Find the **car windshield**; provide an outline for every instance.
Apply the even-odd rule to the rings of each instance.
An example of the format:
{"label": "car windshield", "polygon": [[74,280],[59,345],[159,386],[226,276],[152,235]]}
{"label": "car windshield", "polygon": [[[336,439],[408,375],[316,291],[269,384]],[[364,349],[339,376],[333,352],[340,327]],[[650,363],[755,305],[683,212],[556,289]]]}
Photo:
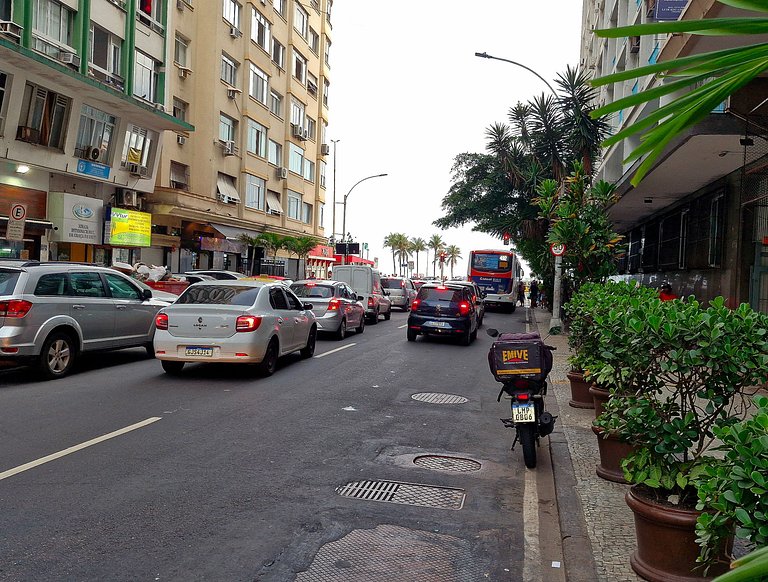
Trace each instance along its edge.
{"label": "car windshield", "polygon": [[175,303],[178,304],[208,304],[237,305],[250,306],[254,304],[261,287],[240,286],[220,284],[222,285],[209,285],[199,284],[188,287]]}
{"label": "car windshield", "polygon": [[404,287],[404,280],[396,278],[382,278],[381,283],[382,287],[386,289],[399,289]]}
{"label": "car windshield", "polygon": [[462,291],[448,288],[428,288],[422,287],[419,292],[419,298],[424,304],[443,305],[453,303],[459,303],[462,299]]}
{"label": "car windshield", "polygon": [[290,286],[290,288],[299,298],[332,298],[334,295],[334,291],[333,286],[327,285],[319,285],[311,283],[305,284],[295,284]]}
{"label": "car windshield", "polygon": [[6,271],[0,270],[0,295],[10,295],[13,291],[15,289],[16,283],[19,277],[19,271]]}

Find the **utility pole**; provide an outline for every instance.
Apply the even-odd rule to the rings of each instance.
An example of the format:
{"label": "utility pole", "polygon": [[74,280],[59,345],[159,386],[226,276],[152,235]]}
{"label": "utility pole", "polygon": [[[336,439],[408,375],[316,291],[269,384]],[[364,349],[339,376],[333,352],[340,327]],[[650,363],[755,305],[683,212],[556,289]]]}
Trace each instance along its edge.
{"label": "utility pole", "polygon": [[336,224],[335,220],[336,212],[336,160],[337,156],[336,151],[336,144],[341,140],[339,139],[331,140],[333,147],[333,193],[332,216],[332,232],[331,237],[335,244],[336,238]]}

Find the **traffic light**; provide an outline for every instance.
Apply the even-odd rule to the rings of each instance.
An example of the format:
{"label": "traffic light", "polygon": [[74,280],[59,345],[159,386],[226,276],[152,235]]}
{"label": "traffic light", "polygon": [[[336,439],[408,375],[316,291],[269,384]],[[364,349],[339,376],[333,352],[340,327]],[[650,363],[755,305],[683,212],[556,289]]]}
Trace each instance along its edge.
{"label": "traffic light", "polygon": [[439,256],[439,259],[440,263],[444,263],[447,256],[448,255],[444,252],[441,252]]}
{"label": "traffic light", "polygon": [[510,235],[508,232],[504,232],[503,235],[503,244],[505,245],[509,245],[510,243]]}

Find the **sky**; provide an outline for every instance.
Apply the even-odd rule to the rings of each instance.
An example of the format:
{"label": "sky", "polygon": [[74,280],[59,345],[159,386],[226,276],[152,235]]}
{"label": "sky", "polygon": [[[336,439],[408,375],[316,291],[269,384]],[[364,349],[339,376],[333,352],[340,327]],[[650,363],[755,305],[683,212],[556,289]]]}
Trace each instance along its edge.
{"label": "sky", "polygon": [[[542,2],[431,0],[385,3],[368,0],[336,0],[333,6],[328,131],[326,141],[336,140],[336,202],[347,193],[346,224],[355,241],[369,243],[369,258],[378,257],[380,269],[387,274],[393,269],[391,251],[383,247],[383,238],[392,231],[427,240],[434,234],[440,234],[445,242],[460,247],[462,258],[454,268],[454,275],[466,275],[468,252],[474,248],[503,248],[501,239],[472,231],[472,225],[441,231],[431,223],[442,216],[441,202],[451,186],[451,168],[456,154],[485,151],[485,129],[495,122],[507,122],[507,112],[517,103],[548,91],[546,85],[528,70],[505,62],[475,57],[476,51],[518,62],[536,71],[552,85],[568,65],[578,66],[582,3],[574,0],[551,0]],[[333,152],[327,157],[325,230],[331,234],[334,165]],[[342,232],[343,204],[336,204],[336,233]],[[358,180],[381,172],[389,175],[364,181],[349,191]],[[426,253],[420,253],[419,268],[425,272]]]}

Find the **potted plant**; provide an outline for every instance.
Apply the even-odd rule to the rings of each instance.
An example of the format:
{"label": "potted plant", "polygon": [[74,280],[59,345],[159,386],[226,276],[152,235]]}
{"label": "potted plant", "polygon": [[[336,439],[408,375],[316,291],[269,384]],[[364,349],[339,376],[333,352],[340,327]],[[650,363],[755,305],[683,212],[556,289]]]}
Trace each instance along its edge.
{"label": "potted plant", "polygon": [[[634,570],[647,580],[701,580],[708,568],[713,575],[724,570],[730,548],[728,538],[716,536],[697,538],[695,526],[704,509],[697,509],[698,487],[715,462],[715,430],[730,425],[743,402],[742,396],[747,388],[758,384],[768,364],[768,316],[753,311],[746,303],[733,310],[727,309],[724,298],[718,297],[705,309],[695,301],[638,301],[630,323],[634,333],[643,338],[650,357],[644,359],[646,367],[625,372],[636,379],[630,386],[634,391],[614,395],[605,407],[612,419],[611,427],[623,439],[637,448],[623,462],[624,475],[633,486],[625,497],[634,514],[638,547],[630,561]],[[697,562],[700,553],[708,562]],[[698,538],[703,545],[702,549],[696,544]]]}

